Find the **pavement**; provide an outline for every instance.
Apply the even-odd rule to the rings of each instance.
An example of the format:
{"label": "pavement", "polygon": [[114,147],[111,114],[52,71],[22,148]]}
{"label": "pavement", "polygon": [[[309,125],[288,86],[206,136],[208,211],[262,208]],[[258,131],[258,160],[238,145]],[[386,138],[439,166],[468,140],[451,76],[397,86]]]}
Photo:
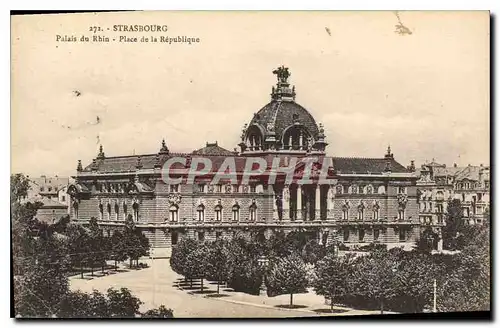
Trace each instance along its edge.
{"label": "pavement", "polygon": [[351,315],[378,314],[378,311],[366,311],[334,306],[335,313],[323,313],[330,308],[325,304],[324,298],[311,291],[301,294],[294,294],[292,303],[300,308],[289,309],[281,306],[289,305],[289,295],[283,295],[272,297],[251,295],[239,292],[235,292],[231,289],[221,286],[220,290],[223,296],[214,298],[217,288],[215,283],[204,281],[204,293],[200,293],[200,282],[196,281],[192,288],[185,284],[182,277],[171,270],[168,259],[148,259],[140,262],[149,264],[148,268],[137,270],[129,270],[122,267],[117,274],[109,270],[110,274],[93,277],[86,273],[83,280],[78,276],[70,277],[70,287],[73,291],[79,289],[85,292],[90,292],[94,289],[104,292],[110,287],[117,288],[126,287],[143,302],[139,310],[143,311],[163,305],[173,310],[175,318],[258,318],[281,317],[296,317],[334,315]]}

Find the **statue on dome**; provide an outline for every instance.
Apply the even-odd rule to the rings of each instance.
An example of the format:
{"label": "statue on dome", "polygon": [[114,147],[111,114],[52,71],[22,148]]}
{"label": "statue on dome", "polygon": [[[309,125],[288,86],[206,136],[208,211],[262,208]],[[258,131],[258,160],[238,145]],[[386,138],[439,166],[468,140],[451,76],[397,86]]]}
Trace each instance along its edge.
{"label": "statue on dome", "polygon": [[277,75],[278,79],[278,82],[285,83],[287,83],[288,78],[291,74],[288,69],[283,66],[282,66],[280,67],[279,67],[273,71],[273,74]]}

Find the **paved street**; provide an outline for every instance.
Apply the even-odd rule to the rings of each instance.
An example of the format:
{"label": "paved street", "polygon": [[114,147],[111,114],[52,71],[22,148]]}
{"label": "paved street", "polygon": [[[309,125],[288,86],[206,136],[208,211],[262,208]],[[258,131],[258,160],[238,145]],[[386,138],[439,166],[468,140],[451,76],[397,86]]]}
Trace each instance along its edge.
{"label": "paved street", "polygon": [[77,276],[71,278],[70,283],[73,290],[79,289],[88,293],[94,289],[104,292],[111,287],[117,288],[127,287],[144,302],[140,310],[144,310],[164,304],[168,308],[173,308],[175,317],[222,317],[226,318],[241,317],[284,317],[313,316],[317,314],[310,312],[289,311],[278,309],[268,308],[250,305],[230,303],[219,299],[207,298],[197,294],[191,295],[186,291],[177,289],[175,281],[180,277],[170,269],[169,260],[161,259],[142,261],[151,265],[148,269],[134,270],[127,272],[122,272],[102,277],[95,278],[91,280],[81,279]]}

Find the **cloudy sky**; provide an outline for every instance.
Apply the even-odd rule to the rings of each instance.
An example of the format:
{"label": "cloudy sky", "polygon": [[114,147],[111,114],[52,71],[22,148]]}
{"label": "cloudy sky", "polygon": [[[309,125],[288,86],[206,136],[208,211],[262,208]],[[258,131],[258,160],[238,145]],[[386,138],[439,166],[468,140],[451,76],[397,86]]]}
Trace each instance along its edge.
{"label": "cloudy sky", "polygon": [[[185,152],[200,148],[207,142],[218,141],[219,145],[231,149],[237,146],[243,125],[270,100],[271,86],[276,82],[272,70],[281,64],[289,67],[299,103],[308,109],[317,121],[325,125],[329,156],[382,157],[389,143],[396,159],[406,166],[413,158],[418,165],[431,159],[450,165],[489,163],[489,16],[487,12],[399,12],[400,20],[412,33],[404,35],[394,33],[399,20],[394,12],[277,12],[175,13],[155,12],[149,13],[86,14],[12,17],[12,171],[35,175],[46,174],[73,175],[79,158],[86,166],[96,155],[100,141],[107,156],[158,152],[163,137],[171,151]],[[149,37],[153,33],[125,33],[111,32],[114,24],[167,24],[170,31],[155,35],[200,37],[199,44],[131,43],[92,43],[56,42],[56,35],[92,36],[89,26],[101,26],[110,39],[124,35]]]}

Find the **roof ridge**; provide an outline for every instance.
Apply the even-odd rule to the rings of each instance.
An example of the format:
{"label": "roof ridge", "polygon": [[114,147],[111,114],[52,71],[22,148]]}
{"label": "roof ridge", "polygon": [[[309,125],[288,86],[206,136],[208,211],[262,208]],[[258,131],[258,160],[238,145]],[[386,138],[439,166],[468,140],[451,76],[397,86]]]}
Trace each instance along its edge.
{"label": "roof ridge", "polygon": [[[380,157],[344,157],[340,156],[340,157],[333,156],[330,158],[337,159],[362,159],[367,160],[365,159],[374,160],[386,160],[386,158]],[[393,160],[397,162],[394,158],[390,158]]]}

